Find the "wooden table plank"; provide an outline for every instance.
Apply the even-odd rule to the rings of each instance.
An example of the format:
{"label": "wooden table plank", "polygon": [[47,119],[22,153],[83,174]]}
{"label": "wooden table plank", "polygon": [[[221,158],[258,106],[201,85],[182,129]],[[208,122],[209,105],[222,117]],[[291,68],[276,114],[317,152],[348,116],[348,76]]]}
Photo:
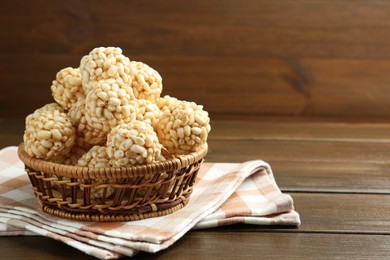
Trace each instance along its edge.
{"label": "wooden table plank", "polygon": [[312,141],[357,142],[390,142],[390,123],[370,123],[352,122],[348,123],[342,122],[328,122],[294,121],[279,121],[273,120],[269,121],[259,120],[257,121],[212,121],[212,130],[210,133],[210,139],[237,140],[267,140]]}
{"label": "wooden table plank", "polygon": [[[390,254],[389,237],[385,235],[336,234],[308,233],[301,233],[243,232],[229,231],[224,233],[214,229],[209,231],[191,231],[168,249],[155,254],[141,253],[131,259],[212,259],[306,259],[320,258],[325,259],[333,258],[344,259],[387,259]],[[17,259],[41,259],[54,260],[74,258],[79,259],[95,259],[59,242],[43,237],[0,237],[0,248],[2,257]]]}
{"label": "wooden table plank", "polygon": [[32,259],[30,260],[39,259],[51,260],[66,259],[82,259],[80,260],[89,259],[97,259],[83,253],[78,250],[64,244],[63,243],[50,238],[38,236],[19,236],[15,237],[0,237],[0,242],[1,258],[8,259]]}
{"label": "wooden table plank", "polygon": [[301,233],[317,233],[340,234],[365,234],[390,235],[390,212],[389,208],[390,200],[390,195],[370,194],[343,194],[321,193],[299,193],[289,192],[294,200],[294,205],[301,218],[302,223],[300,227],[296,228],[286,227],[276,227],[241,225],[236,227],[226,227],[232,228],[236,231],[263,231],[278,232]]}
{"label": "wooden table plank", "polygon": [[390,234],[390,195],[350,194],[333,194],[301,193],[292,193],[297,211],[301,214],[302,225],[299,229],[299,233],[305,231],[310,232],[347,233],[363,233]]}
{"label": "wooden table plank", "polygon": [[267,140],[263,141],[257,140],[218,140],[212,139],[208,141],[210,149],[206,159],[211,162],[243,162],[248,160],[261,159],[272,163],[276,161],[283,161],[322,162],[362,162],[381,163],[390,161],[389,152],[390,154],[390,143],[353,142],[336,142],[328,141],[322,142],[298,141],[271,141]]}
{"label": "wooden table plank", "polygon": [[356,192],[365,193],[377,193],[390,194],[390,170],[386,164],[378,163],[354,162],[327,162],[285,161],[272,161],[271,165],[277,182],[280,188],[285,191],[327,192],[356,193]]}
{"label": "wooden table plank", "polygon": [[167,250],[161,252],[155,255],[146,254],[142,253],[133,259],[245,259],[314,259],[327,259],[331,258],[348,259],[386,259],[390,254],[390,249],[387,236],[346,235],[310,234],[267,233],[245,232],[239,233],[235,232],[201,231],[203,232],[191,232],[191,236],[187,236]]}

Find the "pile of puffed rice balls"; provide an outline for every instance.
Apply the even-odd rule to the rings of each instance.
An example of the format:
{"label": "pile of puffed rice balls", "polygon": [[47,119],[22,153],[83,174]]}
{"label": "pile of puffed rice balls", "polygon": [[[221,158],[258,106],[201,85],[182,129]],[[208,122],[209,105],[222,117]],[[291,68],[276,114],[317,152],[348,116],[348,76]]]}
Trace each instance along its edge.
{"label": "pile of puffed rice balls", "polygon": [[210,120],[208,114],[201,105],[167,96],[161,97],[162,89],[162,78],[156,70],[141,62],[130,61],[128,57],[124,56],[120,48],[112,47],[100,47],[93,50],[81,59],[79,68],[67,67],[58,72],[55,79],[52,83],[51,89],[55,102],[38,109],[26,118],[26,128],[24,134],[24,147],[29,156],[57,163],[87,167],[118,167],[149,164],[155,162],[166,160],[167,154],[172,157],[190,153],[196,151],[206,143],[208,134],[210,130]]}

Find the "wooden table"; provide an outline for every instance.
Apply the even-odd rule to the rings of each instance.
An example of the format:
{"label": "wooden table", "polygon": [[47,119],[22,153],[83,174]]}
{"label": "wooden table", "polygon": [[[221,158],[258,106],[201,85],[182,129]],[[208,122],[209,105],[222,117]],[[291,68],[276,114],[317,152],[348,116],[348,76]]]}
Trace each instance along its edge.
{"label": "wooden table", "polygon": [[[170,248],[157,254],[140,253],[135,259],[268,259],[272,257],[278,259],[305,259],[332,258],[336,257],[344,259],[384,259],[390,257],[390,156],[390,123],[324,122],[286,120],[282,122],[276,119],[262,119],[249,121],[213,121],[209,142],[210,150],[206,160],[210,162],[241,162],[253,159],[262,159],[268,161],[273,168],[277,182],[282,190],[292,195],[297,211],[301,214],[302,225],[298,228],[253,226],[249,225],[238,225],[206,230],[191,231]],[[0,254],[2,258],[24,259],[65,259],[71,257],[82,259],[91,258],[82,253],[57,241],[41,237],[0,237]],[[0,120],[0,148],[11,145],[16,145],[22,140],[23,124],[22,120]]]}

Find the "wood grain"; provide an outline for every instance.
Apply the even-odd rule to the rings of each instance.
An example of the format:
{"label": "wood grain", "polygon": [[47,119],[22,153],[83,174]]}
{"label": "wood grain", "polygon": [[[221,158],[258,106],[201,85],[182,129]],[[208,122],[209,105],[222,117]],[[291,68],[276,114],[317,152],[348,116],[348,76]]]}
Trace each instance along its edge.
{"label": "wood grain", "polygon": [[317,192],[318,193],[296,192],[289,192],[293,199],[295,208],[300,215],[302,223],[298,228],[293,227],[275,226],[266,226],[246,225],[242,224],[215,228],[213,231],[228,232],[271,232],[292,233],[296,234],[301,233],[320,233],[332,235],[337,234],[343,234],[390,235],[390,228],[386,225],[390,220],[390,216],[388,216],[388,204],[390,199],[390,195],[376,194],[360,194],[356,193],[352,194],[333,194]]}
{"label": "wood grain", "polygon": [[267,140],[280,141],[286,140],[293,141],[301,141],[322,142],[326,141],[341,142],[390,142],[390,125],[384,122],[380,123],[342,122],[330,122],[302,121],[295,120],[285,121],[280,120],[276,121],[262,120],[254,121],[227,121],[211,120],[212,131],[210,133],[209,138],[215,140],[256,140],[263,141]]}
{"label": "wood grain", "polygon": [[[36,52],[57,53],[76,53],[89,50],[92,44],[97,41],[101,43],[122,43],[126,50],[152,55],[163,55],[246,56],[252,55],[265,56],[276,56],[289,58],[304,57],[373,57],[377,58],[388,57],[390,48],[383,44],[390,25],[386,18],[390,13],[390,4],[386,1],[341,1],[335,2],[302,0],[291,2],[255,1],[251,0],[241,1],[230,1],[223,4],[209,1],[173,1],[168,4],[151,1],[114,1],[109,4],[103,1],[41,1],[37,3],[26,1],[16,2],[9,0],[4,3],[1,15],[4,29],[11,25],[18,26],[9,32],[9,37],[21,41],[16,45],[10,41],[2,42],[9,53],[29,53],[31,49]],[[32,21],[27,26],[20,21]],[[47,23],[50,18],[53,23]]]}
{"label": "wood grain", "polygon": [[350,193],[390,194],[389,183],[390,185],[390,169],[388,164],[380,163],[350,162],[317,162],[293,161],[288,160],[284,161],[273,161],[272,166],[278,186],[284,191],[289,192],[295,191],[304,192]]}
{"label": "wood grain", "polygon": [[2,257],[6,258],[23,259],[44,259],[53,260],[74,258],[77,259],[97,259],[87,255],[69,246],[64,245],[63,243],[46,237],[36,236],[19,236],[17,237],[0,237],[0,249],[2,252]]}
{"label": "wood grain", "polygon": [[316,232],[339,233],[358,233],[390,234],[390,230],[385,223],[390,223],[390,218],[388,215],[388,205],[390,201],[390,196],[378,195],[356,194],[340,194],[290,193],[293,197],[295,206],[301,217],[302,224],[296,232]]}
{"label": "wood grain", "polygon": [[[233,230],[229,232],[220,232],[216,230],[209,231],[192,231],[168,249],[155,254],[141,253],[130,259],[230,259],[256,259],[260,257],[264,259],[313,259],[313,255],[320,258],[365,259],[386,259],[390,254],[390,248],[388,244],[388,236],[383,235],[331,234],[284,233],[256,232],[237,232]],[[72,257],[79,259],[95,259],[51,239],[42,237],[0,237],[0,243],[3,257],[30,259],[46,259],[51,260],[68,259]],[[29,252],[27,257],[26,252]]]}
{"label": "wood grain", "polygon": [[240,233],[234,232],[202,231],[200,232],[192,232],[170,248],[155,255],[145,254],[140,254],[134,259],[181,259],[185,258],[192,259],[198,258],[199,259],[314,259],[312,257],[328,259],[333,258],[345,259],[349,258],[358,259],[386,259],[390,253],[390,248],[387,244],[388,236],[344,235],[314,234],[263,233],[251,232],[244,232]]}
{"label": "wood grain", "polygon": [[35,109],[53,100],[48,89],[57,71],[68,66],[77,67],[82,56],[96,46],[120,46],[131,59],[144,61],[159,71],[164,80],[164,92],[182,99],[192,100],[204,105],[213,117],[220,118],[263,116],[294,117],[353,117],[369,119],[373,117],[386,118],[390,115],[390,59],[390,47],[389,43],[390,25],[386,18],[390,15],[390,3],[386,1],[312,1],[308,0],[286,1],[255,1],[251,0],[219,2],[202,0],[198,1],[172,1],[168,3],[161,2],[116,0],[109,3],[102,1],[50,1],[44,0],[36,2],[5,0],[0,11],[0,31],[3,39],[0,43],[0,76],[2,80],[0,100],[0,117],[24,117]]}
{"label": "wood grain", "polygon": [[303,142],[289,141],[284,141],[230,140],[228,144],[225,140],[211,140],[208,141],[210,148],[206,159],[211,162],[223,161],[228,162],[243,162],[247,160],[262,159],[270,162],[271,164],[278,161],[284,160],[300,162],[326,162],[330,163],[339,162],[363,162],[378,163],[389,162],[390,143],[380,143],[352,142],[347,144],[340,142],[335,142],[329,141],[321,142],[301,141]]}

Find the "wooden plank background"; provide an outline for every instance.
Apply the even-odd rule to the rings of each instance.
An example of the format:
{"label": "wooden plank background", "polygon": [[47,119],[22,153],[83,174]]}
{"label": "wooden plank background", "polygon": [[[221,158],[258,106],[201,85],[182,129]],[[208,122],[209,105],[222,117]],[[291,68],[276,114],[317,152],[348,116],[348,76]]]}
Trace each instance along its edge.
{"label": "wooden plank background", "polygon": [[257,0],[225,1],[195,0],[187,1],[50,1],[4,0],[0,8],[0,80],[0,118],[23,118],[35,109],[52,100],[49,88],[57,71],[68,66],[77,67],[82,56],[97,46],[119,46],[130,59],[142,61],[157,69],[163,77],[164,93],[203,104],[213,118],[222,118],[264,116],[315,118],[387,118],[390,114],[390,2],[358,0],[352,1],[315,1],[311,0],[281,1],[261,1]]}

